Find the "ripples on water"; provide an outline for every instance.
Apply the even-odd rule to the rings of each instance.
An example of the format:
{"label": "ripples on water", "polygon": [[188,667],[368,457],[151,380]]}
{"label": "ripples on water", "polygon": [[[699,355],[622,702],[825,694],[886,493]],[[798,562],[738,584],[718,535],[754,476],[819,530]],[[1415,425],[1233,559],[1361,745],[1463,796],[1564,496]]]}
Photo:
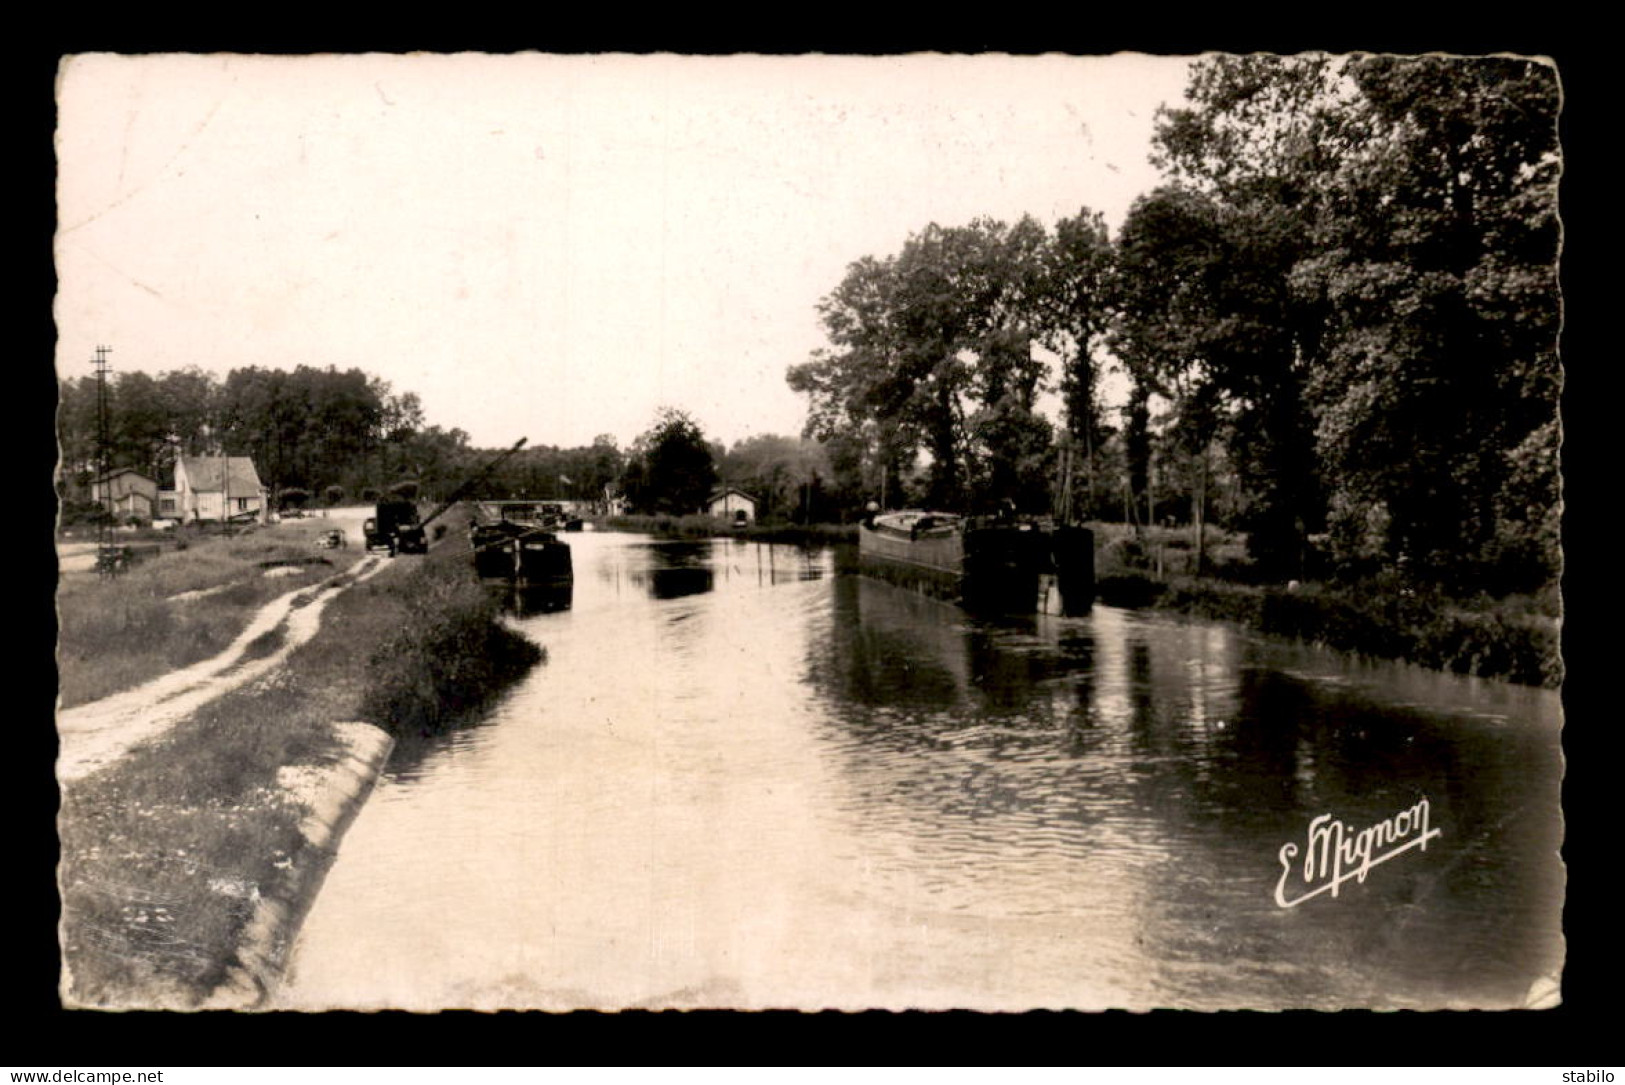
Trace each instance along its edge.
{"label": "ripples on water", "polygon": [[[550,658],[486,720],[397,765],[355,826],[303,937],[288,1005],[882,1007],[1278,1007],[1520,1005],[1532,983],[1561,965],[1557,705],[1554,694],[1351,660],[1246,634],[1228,625],[1098,607],[1086,617],[988,621],[888,585],[836,572],[830,553],[737,542],[663,544],[621,535],[573,537],[577,583],[568,604],[518,619]],[[1444,836],[1330,895],[1284,911],[1273,902],[1281,844],[1302,841],[1310,819],[1327,812],[1359,830],[1425,797]]]}

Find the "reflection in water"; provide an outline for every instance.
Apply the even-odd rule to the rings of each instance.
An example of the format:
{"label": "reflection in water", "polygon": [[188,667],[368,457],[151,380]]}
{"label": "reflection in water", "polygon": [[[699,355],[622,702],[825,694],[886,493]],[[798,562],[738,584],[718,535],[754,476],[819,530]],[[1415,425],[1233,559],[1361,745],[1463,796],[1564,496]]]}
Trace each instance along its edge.
{"label": "reflection in water", "polygon": [[[615,1007],[1371,1007],[1514,1006],[1561,965],[1558,699],[1546,692],[1372,664],[1256,637],[1226,625],[1096,607],[1086,617],[979,620],[956,608],[836,569],[832,553],[741,542],[667,544],[608,534],[582,537],[573,606],[524,621],[550,657],[486,722],[395,768],[356,824],[303,935],[285,1005]],[[1273,903],[1279,850],[1325,813],[1362,828],[1425,797],[1444,837],[1304,906],[1284,911]]]}
{"label": "reflection in water", "polygon": [[486,581],[487,590],[497,597],[504,612],[516,618],[522,618],[568,610],[572,605],[574,589],[572,581],[519,585],[506,582]]}
{"label": "reflection in water", "polygon": [[712,569],[703,567],[672,567],[668,568],[652,568],[641,574],[632,574],[633,583],[644,583],[653,599],[671,599],[713,591],[715,575]]}
{"label": "reflection in water", "polygon": [[761,586],[820,579],[825,573],[829,555],[791,547],[751,543],[741,540],[731,542],[703,541],[650,542],[638,548],[647,563],[637,569],[616,567],[615,576],[624,574],[631,583],[644,587],[653,599],[672,599],[714,591],[717,578]]}
{"label": "reflection in water", "polygon": [[[929,839],[944,877],[982,841],[989,864],[1020,854],[1067,855],[1106,881],[1136,870],[1133,942],[1149,951],[1138,967],[1156,1005],[1519,1005],[1535,979],[1556,971],[1561,959],[1555,700],[1550,694],[1385,667],[1362,668],[1334,657],[1248,639],[1230,628],[1099,608],[1087,619],[988,627],[867,580],[838,584],[832,653],[810,661],[814,680],[840,706],[827,717],[844,737],[866,821],[884,820],[909,837],[914,862]],[[1390,866],[1327,907],[1282,915],[1267,894],[1279,872],[1275,853],[1323,812],[1360,827],[1391,815],[1427,795],[1451,844]],[[970,870],[961,891],[990,912],[1009,885]],[[1429,704],[1388,703],[1389,676],[1429,691]],[[909,672],[933,677],[898,698],[883,691]]]}

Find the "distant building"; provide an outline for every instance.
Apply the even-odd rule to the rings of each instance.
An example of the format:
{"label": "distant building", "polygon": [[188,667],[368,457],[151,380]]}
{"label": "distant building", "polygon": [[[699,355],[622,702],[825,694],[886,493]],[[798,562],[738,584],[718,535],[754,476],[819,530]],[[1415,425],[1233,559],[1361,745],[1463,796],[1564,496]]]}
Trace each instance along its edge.
{"label": "distant building", "polygon": [[[260,480],[251,457],[180,457],[175,466],[174,512],[168,514],[187,522],[254,519],[263,517],[267,511],[267,490]],[[161,498],[160,511],[167,507]],[[163,497],[169,497],[171,492],[166,491]]]}
{"label": "distant building", "polygon": [[720,517],[733,522],[750,522],[756,519],[756,500],[737,488],[728,487],[715,492],[709,497],[704,511],[715,517]]}
{"label": "distant building", "polygon": [[148,520],[153,519],[158,503],[158,483],[133,468],[122,468],[110,472],[91,483],[91,499],[103,505],[109,513],[120,518],[133,516]]}

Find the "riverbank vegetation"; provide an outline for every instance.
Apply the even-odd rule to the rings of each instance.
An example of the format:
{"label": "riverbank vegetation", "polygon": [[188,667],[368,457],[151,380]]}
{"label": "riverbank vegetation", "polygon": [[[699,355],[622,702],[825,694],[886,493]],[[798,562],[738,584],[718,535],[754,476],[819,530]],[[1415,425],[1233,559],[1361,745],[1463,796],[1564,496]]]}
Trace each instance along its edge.
{"label": "riverbank vegetation", "polygon": [[95,1006],[196,1008],[224,980],[259,901],[312,892],[329,855],[313,851],[299,827],[311,810],[297,784],[346,752],[336,723],[363,719],[398,734],[446,728],[477,709],[542,656],[539,649],[498,622],[495,601],[482,589],[464,555],[432,551],[427,558],[403,558],[335,598],[324,613],[320,631],[267,678],[219,698],[163,735],[64,790],[59,821],[64,950],[74,1002]]}
{"label": "riverbank vegetation", "polygon": [[[836,466],[834,489],[900,505],[975,511],[1012,501],[1022,511],[1133,525],[1136,546],[1155,559],[1152,532],[1170,522],[1195,529],[1188,573],[1211,603],[1298,582],[1290,602],[1270,604],[1273,628],[1319,628],[1329,640],[1408,652],[1435,665],[1551,679],[1547,634],[1528,632],[1521,613],[1551,625],[1562,567],[1557,276],[1558,80],[1551,64],[1516,58],[1261,56],[1210,56],[1194,64],[1185,105],[1159,111],[1153,144],[1166,183],[1136,200],[1115,237],[1089,207],[1048,227],[1032,219],[925,226],[892,255],[860,255],[819,308],[829,345],[788,374],[812,406],[809,427]],[[1215,528],[1244,543],[1244,554],[1209,551]],[[1060,395],[1059,425],[1038,409],[1043,392]]]}
{"label": "riverbank vegetation", "polygon": [[267,602],[341,572],[358,560],[359,550],[317,550],[314,543],[326,525],[321,521],[294,521],[229,536],[195,536],[181,550],[172,546],[108,579],[92,571],[64,573],[57,591],[59,696],[64,709],[138,686],[172,671],[215,656],[230,645]]}
{"label": "riverbank vegetation", "polygon": [[1210,553],[1208,575],[1196,576],[1196,550],[1191,529],[1156,529],[1137,533],[1127,524],[1092,524],[1097,535],[1096,598],[1103,604],[1135,608],[1152,607],[1245,624],[1261,631],[1381,659],[1402,660],[1440,670],[1554,688],[1562,683],[1560,600],[1555,584],[1535,594],[1507,596],[1451,596],[1437,588],[1378,573],[1365,581],[1335,582],[1291,581],[1284,585],[1260,582],[1241,542],[1220,532]]}
{"label": "riverbank vegetation", "polygon": [[[463,557],[455,568],[469,570],[467,575],[451,575],[431,561],[413,570],[399,584],[362,583],[345,600],[352,610],[368,614],[368,624],[380,634],[366,639],[373,644],[364,670],[364,686],[357,708],[359,718],[376,722],[396,737],[433,735],[482,707],[542,658],[538,648],[497,620],[497,603],[472,573],[471,564]],[[388,614],[385,624],[379,625],[379,614]]]}
{"label": "riverbank vegetation", "polygon": [[678,515],[664,514],[643,515],[626,514],[602,518],[594,523],[601,530],[641,533],[672,538],[736,538],[761,542],[777,542],[804,545],[826,545],[856,541],[856,526],[844,524],[800,524],[788,522],[752,522],[739,527],[725,518],[699,514]]}

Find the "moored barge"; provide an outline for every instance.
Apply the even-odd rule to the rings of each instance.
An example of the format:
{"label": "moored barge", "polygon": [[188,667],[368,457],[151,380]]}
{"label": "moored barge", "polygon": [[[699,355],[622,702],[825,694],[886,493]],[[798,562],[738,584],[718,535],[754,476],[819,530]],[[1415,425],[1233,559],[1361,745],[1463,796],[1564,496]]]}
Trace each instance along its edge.
{"label": "moored barge", "polygon": [[476,570],[482,579],[504,581],[516,587],[543,587],[569,584],[574,580],[570,547],[545,525],[527,519],[520,510],[505,508],[501,501],[476,504],[475,517],[468,530]]}
{"label": "moored barge", "polygon": [[1014,613],[1074,614],[1088,611],[1093,599],[1093,535],[1086,528],[1070,526],[1053,526],[1031,520],[963,517],[957,514],[916,510],[874,514],[859,524],[860,571],[977,609]]}

